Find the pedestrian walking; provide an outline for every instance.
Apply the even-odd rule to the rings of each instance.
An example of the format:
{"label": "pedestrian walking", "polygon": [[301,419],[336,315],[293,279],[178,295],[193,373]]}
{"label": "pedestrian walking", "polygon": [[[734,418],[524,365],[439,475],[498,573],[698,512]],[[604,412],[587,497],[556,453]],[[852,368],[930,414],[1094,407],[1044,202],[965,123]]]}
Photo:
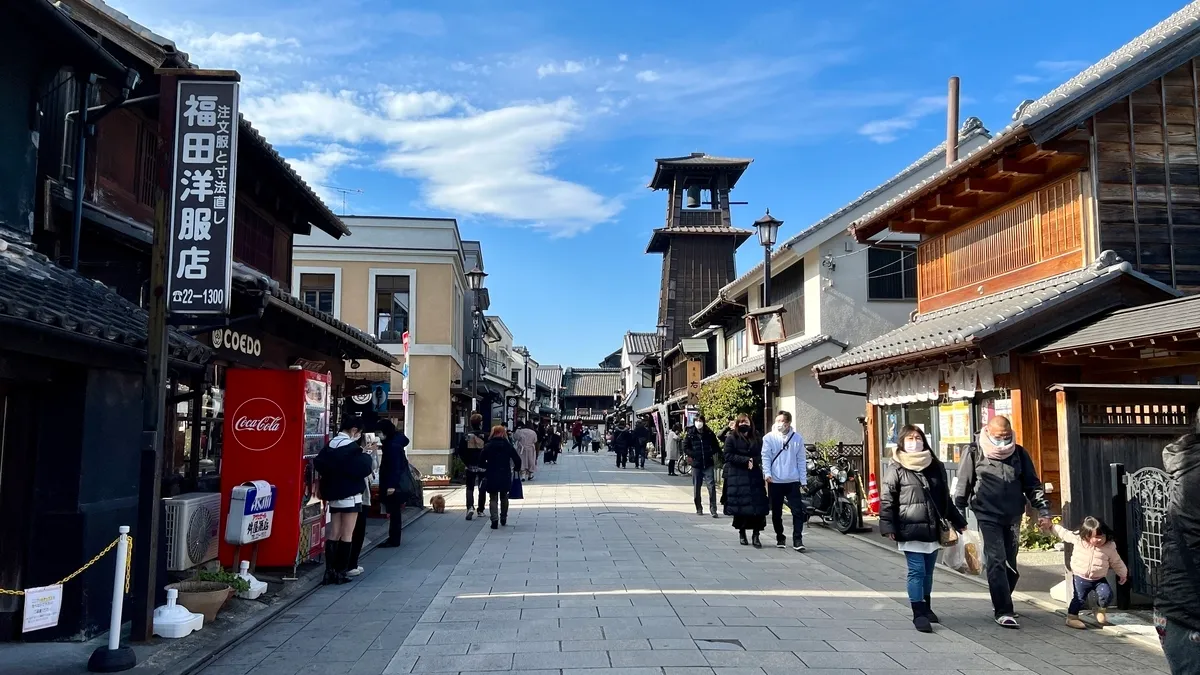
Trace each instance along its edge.
{"label": "pedestrian walking", "polygon": [[[485,470],[481,460],[481,453],[486,442],[484,435],[482,414],[473,413],[469,421],[471,429],[460,439],[456,454],[465,467],[466,520],[471,520],[476,515],[482,516],[487,503],[487,495],[484,478]],[[476,486],[478,490],[478,505],[474,502]]]}
{"label": "pedestrian walking", "polygon": [[1200,503],[1200,416],[1193,431],[1168,444],[1163,451],[1163,466],[1172,479],[1169,493],[1155,601],[1154,618],[1157,632],[1172,673],[1200,673],[1200,551],[1200,516],[1195,505]]}
{"label": "pedestrian walking", "polygon": [[513,436],[517,450],[521,458],[522,474],[526,480],[533,480],[537,458],[537,437],[531,422],[518,427]]}
{"label": "pedestrian walking", "polygon": [[581,421],[577,420],[572,424],[571,433],[575,448],[582,452],[584,446],[582,445],[583,439],[584,429]]}
{"label": "pedestrian walking", "polygon": [[792,417],[789,411],[781,411],[777,416],[772,430],[763,438],[761,460],[767,487],[773,527],[776,535],[776,547],[782,549],[787,545],[782,518],[782,511],[785,501],[792,517],[792,546],[796,552],[806,551],[803,541],[803,526],[807,519],[807,509],[803,498],[807,480],[806,451],[803,439],[792,427]]}
{"label": "pedestrian walking", "polygon": [[1015,616],[1012,596],[1020,576],[1017,567],[1020,522],[1025,513],[1027,500],[1039,513],[1039,525],[1044,529],[1050,527],[1049,508],[1043,487],[1029,454],[1023,447],[1015,443],[1010,421],[1005,416],[996,416],[990,420],[960,464],[954,501],[959,510],[969,507],[975,515],[983,541],[986,572],[996,623],[1006,628],[1017,629],[1021,627]]}
{"label": "pedestrian walking", "polygon": [[1050,528],[1059,539],[1073,546],[1070,563],[1073,579],[1073,596],[1068,608],[1067,626],[1077,629],[1085,629],[1086,625],[1078,618],[1079,611],[1085,607],[1090,593],[1095,592],[1097,605],[1093,615],[1100,626],[1107,625],[1107,609],[1113,598],[1113,590],[1107,578],[1110,569],[1116,573],[1118,584],[1126,584],[1128,577],[1128,569],[1117,550],[1112,531],[1104,522],[1095,517],[1089,516],[1084,518],[1078,532],[1073,532],[1056,523]]}
{"label": "pedestrian walking", "polygon": [[880,493],[880,534],[895,542],[907,561],[907,590],[912,610],[914,627],[921,632],[932,633],[932,624],[940,622],[931,605],[935,565],[941,545],[943,525],[960,532],[966,529],[966,520],[953,504],[943,463],[933,454],[923,430],[913,425],[902,427],[892,461],[884,475]]}
{"label": "pedestrian walking", "polygon": [[350,581],[347,574],[353,531],[361,510],[363,480],[372,473],[372,462],[358,444],[362,432],[360,419],[347,414],[342,421],[339,432],[318,454],[314,461],[314,467],[319,477],[318,489],[322,500],[326,501],[331,515],[325,543],[326,569],[323,584],[341,584]]}
{"label": "pedestrian walking", "polygon": [[522,458],[508,438],[505,428],[501,425],[497,425],[492,429],[490,437],[481,454],[486,473],[485,479],[490,500],[491,529],[498,529],[498,525],[506,525],[509,507],[509,499],[514,476],[520,472],[522,467]]}
{"label": "pedestrian walking", "polygon": [[582,453],[587,451],[588,447],[592,443],[593,437],[592,430],[589,428],[583,431],[580,442],[579,452]]}
{"label": "pedestrian walking", "polygon": [[666,441],[666,456],[668,464],[668,475],[673,476],[678,475],[675,470],[677,461],[679,456],[679,451],[681,443],[681,426],[677,423],[672,425],[668,433]]}
{"label": "pedestrian walking", "polygon": [[612,436],[611,444],[612,448],[616,455],[616,466],[622,469],[626,468],[629,454],[635,441],[632,432],[626,428],[626,423],[622,420],[617,423],[617,427]]}
{"label": "pedestrian walking", "polygon": [[561,445],[562,441],[561,437],[552,427],[548,427],[545,432],[543,438],[544,457],[543,462],[548,463],[557,464],[557,458],[561,450]]}
{"label": "pedestrian walking", "polygon": [[684,450],[691,460],[695,508],[698,516],[704,513],[701,500],[701,486],[706,485],[709,493],[710,511],[713,518],[718,518],[715,482],[715,458],[720,448],[716,435],[707,425],[703,415],[698,415],[683,441]]}
{"label": "pedestrian walking", "polygon": [[651,443],[652,433],[649,427],[649,422],[644,418],[637,421],[633,433],[633,456],[635,467],[644,470],[648,452],[648,444]]}
{"label": "pedestrian walking", "polygon": [[[744,546],[752,542],[755,548],[762,548],[760,535],[766,526],[766,516],[770,508],[761,465],[762,437],[754,429],[748,416],[743,414],[736,417],[734,429],[726,435],[724,443],[724,514],[733,517],[733,527],[738,530],[740,543]],[[752,531],[752,541],[747,540],[747,530]]]}
{"label": "pedestrian walking", "polygon": [[389,515],[388,534],[387,540],[379,545],[380,549],[400,546],[402,538],[402,514],[407,500],[413,499],[413,495],[404,493],[404,487],[413,481],[405,449],[410,442],[406,435],[388,418],[379,422],[378,428],[383,437],[381,448],[379,491],[380,498]]}

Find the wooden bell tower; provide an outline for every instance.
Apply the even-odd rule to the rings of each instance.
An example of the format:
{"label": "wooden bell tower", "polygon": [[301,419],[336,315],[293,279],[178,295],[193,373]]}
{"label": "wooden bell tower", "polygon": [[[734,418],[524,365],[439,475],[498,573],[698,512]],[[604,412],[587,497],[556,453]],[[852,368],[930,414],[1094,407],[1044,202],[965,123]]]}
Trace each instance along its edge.
{"label": "wooden bell tower", "polygon": [[735,251],[753,232],[732,227],[729,194],[752,160],[711,156],[698,152],[685,157],[656,159],[656,170],[649,186],[653,190],[668,190],[665,227],[654,230],[646,252],[663,255],[658,322],[666,325],[666,349],[674,346],[680,339],[694,335],[688,320],[717,296],[718,291],[736,278]]}

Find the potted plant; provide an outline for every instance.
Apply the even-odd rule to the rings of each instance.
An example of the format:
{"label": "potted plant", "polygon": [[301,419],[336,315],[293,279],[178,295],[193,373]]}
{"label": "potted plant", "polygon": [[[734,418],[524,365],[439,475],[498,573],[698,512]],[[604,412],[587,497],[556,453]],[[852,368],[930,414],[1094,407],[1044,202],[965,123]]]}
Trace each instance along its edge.
{"label": "potted plant", "polygon": [[196,574],[191,579],[168,585],[167,589],[175,589],[179,592],[177,602],[192,612],[204,615],[205,624],[215,620],[220,610],[236,590],[249,590],[249,584],[235,574],[221,570],[211,571],[205,570]]}

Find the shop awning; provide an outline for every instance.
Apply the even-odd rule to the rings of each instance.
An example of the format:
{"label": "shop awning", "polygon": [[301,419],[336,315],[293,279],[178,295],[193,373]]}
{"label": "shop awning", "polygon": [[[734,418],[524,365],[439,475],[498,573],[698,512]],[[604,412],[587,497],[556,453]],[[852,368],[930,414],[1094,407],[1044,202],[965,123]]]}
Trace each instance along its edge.
{"label": "shop awning", "polygon": [[820,382],[828,382],[852,375],[900,365],[908,367],[918,362],[974,352],[974,356],[993,356],[1030,345],[1061,331],[1113,310],[1178,296],[1178,292],[1135,270],[1111,251],[1106,251],[1092,265],[972,301],[920,315],[905,325],[814,366],[813,370]]}
{"label": "shop awning", "polygon": [[1195,341],[1200,337],[1200,296],[1189,296],[1117,311],[1112,314],[1064,335],[1036,351],[1042,354],[1089,352],[1098,347],[1141,348],[1156,348],[1169,350],[1177,346],[1179,342],[1191,343],[1191,349],[1196,349]]}

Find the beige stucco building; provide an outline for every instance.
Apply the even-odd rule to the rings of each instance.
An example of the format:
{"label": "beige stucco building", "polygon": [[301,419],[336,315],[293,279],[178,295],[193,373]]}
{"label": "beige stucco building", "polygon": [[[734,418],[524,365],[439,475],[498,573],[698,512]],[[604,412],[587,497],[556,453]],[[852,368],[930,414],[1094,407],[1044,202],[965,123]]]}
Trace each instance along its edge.
{"label": "beige stucco building", "polygon": [[337,241],[322,233],[295,238],[292,292],[301,300],[373,335],[383,349],[402,358],[404,332],[409,331],[408,395],[405,403],[403,375],[376,364],[348,365],[347,379],[390,381],[389,411],[380,414],[396,421],[410,439],[409,458],[424,474],[436,474],[435,468],[450,471],[452,440],[470,404],[462,388],[465,351],[464,298],[467,286],[464,274],[462,243],[456,220],[448,218],[342,217],[353,235]]}

